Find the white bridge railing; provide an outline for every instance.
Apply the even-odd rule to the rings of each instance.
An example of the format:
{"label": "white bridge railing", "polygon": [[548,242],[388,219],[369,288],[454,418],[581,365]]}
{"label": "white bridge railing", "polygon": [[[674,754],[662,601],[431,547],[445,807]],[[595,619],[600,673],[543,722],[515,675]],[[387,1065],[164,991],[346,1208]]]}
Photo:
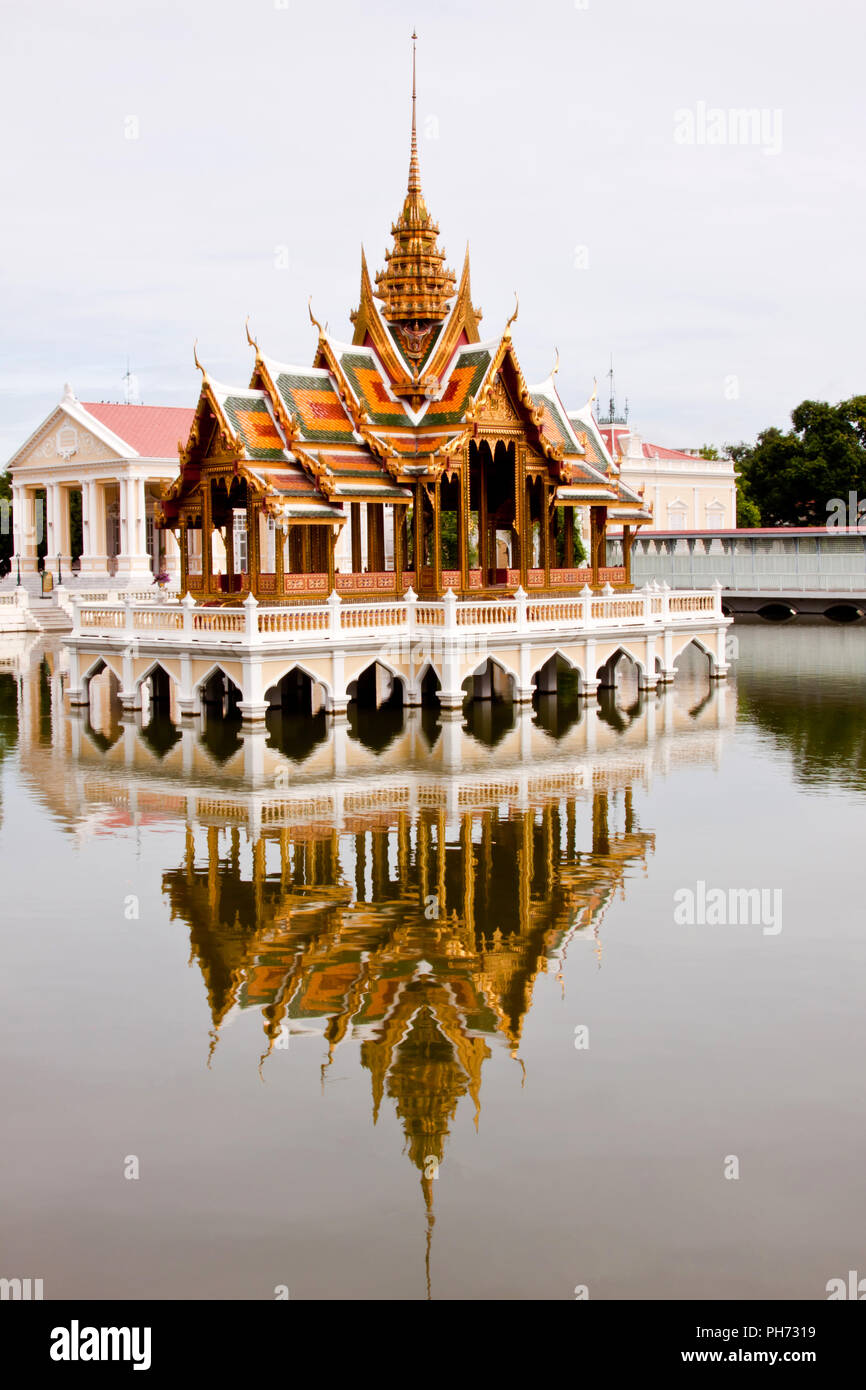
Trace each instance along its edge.
{"label": "white bridge railing", "polygon": [[404,598],[347,604],[334,592],[325,603],[284,607],[261,606],[251,595],[239,608],[200,607],[189,595],[179,603],[140,602],[126,595],[123,601],[88,602],[75,598],[71,639],[101,636],[124,640],[137,638],[180,646],[216,643],[245,646],[296,644],[421,636],[465,638],[475,634],[520,635],[563,630],[637,629],[726,622],[721,605],[721,586],[701,591],[674,591],[654,583],[630,594],[584,590],[574,597],[533,598],[521,590],[506,598],[490,600],[460,600],[450,591],[440,600],[419,599],[410,588]]}

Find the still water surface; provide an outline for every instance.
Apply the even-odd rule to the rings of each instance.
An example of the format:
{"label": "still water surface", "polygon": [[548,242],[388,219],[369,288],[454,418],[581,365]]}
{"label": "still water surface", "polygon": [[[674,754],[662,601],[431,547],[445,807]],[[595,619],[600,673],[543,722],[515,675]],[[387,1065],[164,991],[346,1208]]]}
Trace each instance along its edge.
{"label": "still water surface", "polygon": [[[346,727],[284,718],[257,735],[220,723],[177,730],[161,718],[118,723],[107,704],[84,716],[63,708],[63,647],[6,638],[0,656],[2,1106],[0,1276],[43,1278],[46,1298],[269,1298],[284,1284],[293,1298],[572,1298],[579,1284],[594,1298],[824,1298],[828,1279],[866,1268],[866,1172],[863,1115],[866,790],[866,632],[858,630],[738,628],[733,680],[712,692],[701,674],[647,700],[626,689],[600,706],[550,699],[534,710],[474,706],[466,722],[439,723],[428,711],[354,716]],[[709,887],[781,889],[781,929],[676,923],[674,893],[701,881]]]}

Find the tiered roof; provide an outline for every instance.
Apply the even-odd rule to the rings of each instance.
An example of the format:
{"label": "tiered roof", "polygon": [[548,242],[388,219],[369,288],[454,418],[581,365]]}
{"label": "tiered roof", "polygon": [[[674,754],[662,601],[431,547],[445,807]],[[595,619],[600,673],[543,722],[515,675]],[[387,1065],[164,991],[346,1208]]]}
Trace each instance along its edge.
{"label": "tiered roof", "polygon": [[410,502],[415,481],[450,473],[463,446],[491,410],[521,426],[530,447],[546,460],[561,503],[616,503],[644,521],[650,518],[636,494],[623,487],[590,412],[570,417],[559,396],[553,375],[536,387],[527,384],[513,348],[510,318],[500,338],[479,340],[480,311],[472,304],[468,248],[459,285],[448,270],[421,189],[416,133],[414,59],[413,55],[412,135],[408,185],[402,213],[393,228],[394,244],[373,286],[362,249],[360,304],[351,317],[355,330],[351,344],[332,338],[310,315],[320,334],[312,368],[286,365],[263,354],[248,333],[256,358],[249,388],[218,387],[205,376],[205,394],[209,393],[227,449],[238,448],[274,494],[264,505],[286,520],[317,503],[323,516],[346,520],[341,504],[348,501]]}

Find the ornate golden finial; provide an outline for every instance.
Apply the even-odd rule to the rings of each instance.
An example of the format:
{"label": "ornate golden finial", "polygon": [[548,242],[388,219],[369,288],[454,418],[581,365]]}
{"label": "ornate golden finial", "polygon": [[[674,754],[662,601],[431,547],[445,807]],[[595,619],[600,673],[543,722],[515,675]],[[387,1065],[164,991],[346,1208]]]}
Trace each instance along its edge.
{"label": "ornate golden finial", "polygon": [[590,406],[597,398],[597,379],[595,376],[593,379],[593,388],[591,396],[589,402]]}
{"label": "ornate golden finial", "polygon": [[310,319],[313,324],[318,330],[321,337],[324,333],[321,325],[314,315],[312,309],[312,296],[310,295],[308,302],[308,310]]}
{"label": "ornate golden finial", "polygon": [[417,138],[416,53],[417,34],[413,30],[412,83],[412,111],[409,173],[407,190],[401,214],[392,227],[393,247],[386,255],[386,268],[376,273],[375,297],[383,301],[383,316],[389,322],[413,326],[416,331],[423,325],[441,321],[447,316],[449,301],[455,293],[456,279],[454,272],[445,267],[445,256],[438,244],[439,229],[428,211],[421,188]]}
{"label": "ornate golden finial", "polygon": [[203,378],[206,379],[207,375],[206,371],[200,362],[197,355],[197,338],[194,342],[194,350],[193,348],[194,361],[196,368],[201,371]]}
{"label": "ornate golden finial", "polygon": [[412,113],[410,159],[410,164],[408,184],[408,192],[421,192],[417,145],[416,116],[416,50],[417,34],[413,29],[412,40],[413,47],[412,64]]}
{"label": "ornate golden finial", "polygon": [[251,336],[249,326],[250,316],[248,315],[245,321],[245,327],[248,344],[253,347],[258,354],[258,345],[255,339]]}
{"label": "ornate golden finial", "polygon": [[560,365],[560,356],[558,347],[555,347],[555,361],[550,374],[551,380],[558,374]]}
{"label": "ornate golden finial", "polygon": [[515,309],[513,313],[507,321],[505,329],[505,334],[510,336],[510,331],[511,325],[517,320],[519,309],[519,301],[518,292],[515,290]]}

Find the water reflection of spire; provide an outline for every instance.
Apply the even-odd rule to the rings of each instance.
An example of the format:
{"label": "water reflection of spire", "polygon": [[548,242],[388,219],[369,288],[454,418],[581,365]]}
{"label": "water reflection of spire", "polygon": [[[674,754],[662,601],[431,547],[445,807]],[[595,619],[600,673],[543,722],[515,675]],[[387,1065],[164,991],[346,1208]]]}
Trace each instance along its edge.
{"label": "water reflection of spire", "polygon": [[468,797],[469,806],[422,804],[413,812],[383,803],[374,792],[345,806],[342,822],[260,826],[242,866],[239,826],[207,825],[203,837],[187,826],[183,865],[162,878],[173,916],[189,924],[192,955],[203,975],[212,1025],[211,1057],[222,1026],[232,1010],[259,1012],[265,1036],[262,1067],[284,1033],[318,1031],[328,1050],[320,1071],[323,1087],[337,1048],[351,1039],[359,1044],[359,1060],[370,1076],[373,1122],[387,1096],[404,1132],[407,1156],[420,1175],[427,1222],[425,1267],[429,1294],[434,1182],[444,1167],[449,1136],[462,1098],[471,1100],[475,1127],[480,1123],[482,1069],[499,1044],[527,1075],[518,1050],[538,977],[560,961],[569,942],[585,936],[597,941],[600,921],[628,872],[644,863],[654,837],[638,829],[630,792],[615,808],[610,789],[594,783],[582,795],[568,794],[553,777],[528,806],[504,802],[496,784]]}

